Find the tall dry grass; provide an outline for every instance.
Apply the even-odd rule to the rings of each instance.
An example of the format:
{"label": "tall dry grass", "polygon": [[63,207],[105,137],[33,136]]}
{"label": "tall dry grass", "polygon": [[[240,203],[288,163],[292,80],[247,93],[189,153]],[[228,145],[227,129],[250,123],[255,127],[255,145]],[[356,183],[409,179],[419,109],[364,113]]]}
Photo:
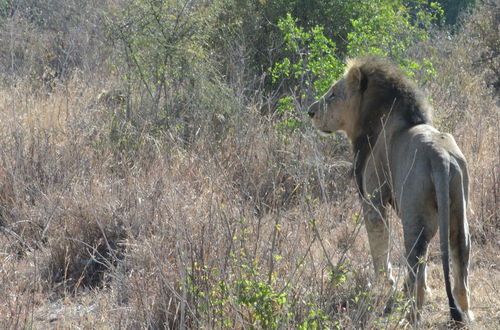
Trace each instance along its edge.
{"label": "tall dry grass", "polygon": [[[243,325],[261,322],[252,319],[252,306],[239,306],[234,297],[241,278],[281,291],[311,272],[308,267],[320,267],[307,261],[313,254],[324,264],[328,262],[318,244],[321,229],[315,213],[320,212],[325,219],[327,210],[319,207],[325,198],[339,206],[353,204],[353,198],[339,194],[346,184],[346,168],[327,168],[323,162],[309,158],[313,151],[313,139],[296,136],[293,141],[283,141],[284,137],[276,133],[272,122],[262,118],[256,107],[249,108],[244,123],[223,142],[200,141],[186,150],[183,142],[168,133],[159,137],[141,136],[141,142],[149,144],[146,150],[134,154],[134,159],[115,153],[109,109],[95,101],[99,88],[83,88],[77,76],[68,85],[49,95],[25,94],[26,87],[21,84],[5,91],[5,102],[2,112],[2,221],[3,271],[3,322],[8,327],[36,322],[37,309],[51,308],[51,302],[78,296],[85,291],[98,288],[111,295],[110,300],[126,312],[114,316],[137,327],[147,325],[158,328],[162,324],[207,324],[217,327],[223,322]],[[318,170],[336,184],[323,184],[330,192],[314,188]],[[331,214],[337,219],[347,219],[354,214],[352,208],[346,207]],[[37,293],[29,303],[17,301],[25,290]],[[221,304],[236,304],[225,311],[212,300],[221,300]],[[279,317],[271,304],[268,318]],[[222,283],[227,283],[228,288],[216,290]],[[235,315],[232,308],[243,310]],[[294,150],[300,144],[302,151]]]}
{"label": "tall dry grass", "polygon": [[[261,115],[262,100],[259,95],[243,100],[241,90],[229,89],[222,106],[239,108],[238,114],[227,118],[198,116],[200,126],[212,128],[201,131],[202,137],[187,143],[182,132],[174,130],[156,132],[124,121],[122,104],[97,100],[102,89],[118,84],[112,76],[78,73],[54,86],[52,92],[34,89],[29,81],[20,79],[0,90],[0,328],[200,328],[388,328],[411,327],[404,322],[408,301],[372,285],[373,272],[355,189],[350,179],[348,146],[337,137],[319,138],[309,126],[293,134],[276,130],[274,118]],[[465,24],[462,31],[449,40],[438,33],[429,44],[420,47],[415,56],[433,56],[437,74],[427,85],[436,109],[436,122],[440,129],[452,132],[469,161],[471,188],[469,219],[474,243],[471,270],[472,308],[477,315],[476,328],[494,328],[498,321],[498,250],[500,142],[497,95],[483,83],[482,68],[475,67],[476,54],[482,49],[470,35],[473,28]],[[429,281],[434,293],[424,309],[421,327],[445,328],[448,315],[437,248],[430,253]],[[404,280],[403,245],[397,219],[395,223],[393,258],[398,287]],[[393,311],[388,316],[384,311],[387,300],[395,301]],[[224,127],[222,136],[216,129]],[[483,11],[473,15],[488,15]]]}

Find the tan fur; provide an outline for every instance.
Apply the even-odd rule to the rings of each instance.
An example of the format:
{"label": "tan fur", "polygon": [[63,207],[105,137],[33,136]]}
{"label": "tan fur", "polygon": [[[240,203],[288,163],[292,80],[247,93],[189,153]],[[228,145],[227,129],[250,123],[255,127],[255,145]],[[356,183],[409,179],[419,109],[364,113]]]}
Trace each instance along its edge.
{"label": "tan fur", "polygon": [[[455,321],[464,322],[472,317],[469,307],[468,274],[470,243],[466,213],[468,194],[468,176],[465,158],[451,135],[441,133],[431,126],[432,108],[420,91],[399,68],[377,57],[364,57],[349,61],[345,75],[322,97],[310,106],[309,113],[316,128],[325,133],[344,131],[352,143],[354,152],[354,172],[362,201],[365,221],[374,265],[377,275],[392,284],[391,267],[389,260],[390,229],[386,217],[386,209],[391,205],[402,219],[409,275],[405,286],[408,293],[415,298],[417,311],[422,307],[426,285],[426,261],[428,244],[439,228],[443,267],[451,315]],[[456,283],[452,294],[449,272],[450,265],[449,257],[450,251]]]}

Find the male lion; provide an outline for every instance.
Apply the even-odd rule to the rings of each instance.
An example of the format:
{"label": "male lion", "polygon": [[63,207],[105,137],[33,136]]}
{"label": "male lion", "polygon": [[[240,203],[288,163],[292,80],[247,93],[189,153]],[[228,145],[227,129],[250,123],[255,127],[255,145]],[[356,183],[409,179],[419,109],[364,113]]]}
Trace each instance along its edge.
{"label": "male lion", "polygon": [[[381,275],[393,284],[389,259],[389,232],[386,220],[386,208],[390,205],[395,209],[402,220],[407,261],[409,272],[405,287],[410,296],[415,291],[417,311],[421,309],[426,289],[426,256],[429,243],[439,227],[442,259],[446,290],[452,319],[459,322],[473,319],[469,306],[468,273],[470,246],[470,238],[466,216],[468,196],[468,175],[465,158],[451,135],[438,132],[431,124],[431,107],[419,90],[397,67],[377,57],[363,57],[349,61],[345,76],[334,84],[326,94],[310,106],[308,113],[317,129],[325,134],[343,130],[351,142],[354,150],[354,174],[361,198],[370,248],[377,277]],[[453,293],[450,282],[450,250],[455,280]]]}

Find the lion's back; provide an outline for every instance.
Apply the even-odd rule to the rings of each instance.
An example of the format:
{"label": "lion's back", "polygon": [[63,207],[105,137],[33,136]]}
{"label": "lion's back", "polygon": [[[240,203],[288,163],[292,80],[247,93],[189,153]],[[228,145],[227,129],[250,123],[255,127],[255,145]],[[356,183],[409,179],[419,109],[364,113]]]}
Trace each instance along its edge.
{"label": "lion's back", "polygon": [[391,149],[390,166],[392,185],[399,204],[404,204],[404,200],[414,203],[418,203],[423,207],[435,209],[435,185],[433,181],[432,174],[434,170],[444,171],[446,167],[453,176],[456,173],[464,177],[467,175],[466,162],[464,157],[452,135],[440,132],[435,128],[429,125],[416,125],[396,136],[392,143]]}

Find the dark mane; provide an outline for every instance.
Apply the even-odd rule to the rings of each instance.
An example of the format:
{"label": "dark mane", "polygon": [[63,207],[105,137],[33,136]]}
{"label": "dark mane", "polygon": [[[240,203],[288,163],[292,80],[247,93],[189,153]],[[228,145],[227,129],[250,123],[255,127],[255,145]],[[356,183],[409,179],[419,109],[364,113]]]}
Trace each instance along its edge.
{"label": "dark mane", "polygon": [[400,129],[406,129],[421,124],[431,124],[432,109],[421,90],[408,78],[406,74],[395,65],[378,57],[370,56],[353,59],[348,64],[348,69],[357,68],[361,71],[362,100],[360,121],[362,132],[360,136],[353,141],[355,155],[354,172],[360,193],[363,194],[362,187],[362,174],[365,163],[377,139],[382,128],[382,122],[389,117],[397,116],[402,124]]}

